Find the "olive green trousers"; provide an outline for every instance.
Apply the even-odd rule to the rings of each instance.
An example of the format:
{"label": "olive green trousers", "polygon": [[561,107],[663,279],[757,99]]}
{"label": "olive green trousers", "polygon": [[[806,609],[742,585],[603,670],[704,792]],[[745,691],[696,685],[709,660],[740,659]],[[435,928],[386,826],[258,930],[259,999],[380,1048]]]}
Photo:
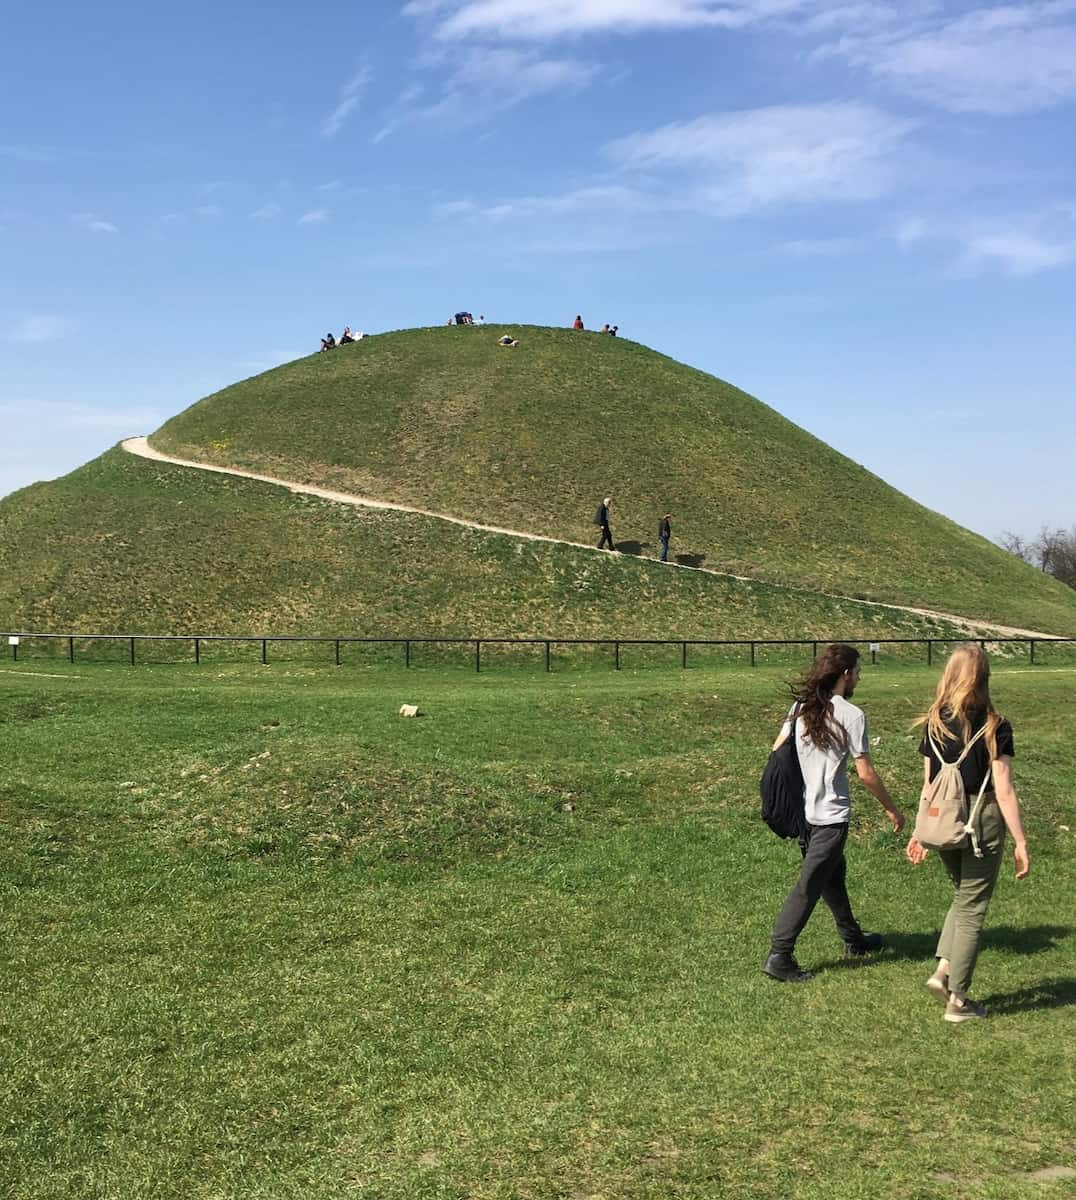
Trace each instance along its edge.
{"label": "olive green trousers", "polygon": [[981,858],[976,857],[970,845],[960,850],[938,851],[955,892],[947,914],[936,950],[936,957],[949,960],[949,991],[961,998],[967,997],[978,953],[981,934],[986,914],[998,875],[1004,846],[1005,826],[995,799],[991,793],[984,797],[979,820]]}

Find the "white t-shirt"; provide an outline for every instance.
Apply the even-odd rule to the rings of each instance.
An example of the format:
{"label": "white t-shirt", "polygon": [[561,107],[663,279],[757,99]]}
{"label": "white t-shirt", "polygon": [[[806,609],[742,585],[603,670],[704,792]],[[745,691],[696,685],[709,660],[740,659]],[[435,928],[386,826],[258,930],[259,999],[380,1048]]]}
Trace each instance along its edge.
{"label": "white t-shirt", "polygon": [[[850,818],[850,789],[846,766],[849,753],[854,757],[866,755],[869,749],[867,721],[863,711],[840,695],[833,695],[830,704],[833,721],[844,733],[838,733],[838,740],[844,742],[844,747],[821,750],[805,737],[802,721],[797,719],[797,753],[804,779],[805,791],[805,819],[811,825],[832,825],[846,823]],[[790,721],[787,717],[783,729],[787,733]]]}

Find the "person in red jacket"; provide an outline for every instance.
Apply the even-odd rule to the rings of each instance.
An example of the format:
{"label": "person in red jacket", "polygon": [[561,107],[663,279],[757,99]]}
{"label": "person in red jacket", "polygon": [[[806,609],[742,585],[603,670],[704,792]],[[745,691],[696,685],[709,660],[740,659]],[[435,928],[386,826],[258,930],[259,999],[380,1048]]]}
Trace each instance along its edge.
{"label": "person in red jacket", "polygon": [[574,320],[572,328],[576,330],[583,330],[584,328],[583,319],[582,321],[581,315],[577,315]]}

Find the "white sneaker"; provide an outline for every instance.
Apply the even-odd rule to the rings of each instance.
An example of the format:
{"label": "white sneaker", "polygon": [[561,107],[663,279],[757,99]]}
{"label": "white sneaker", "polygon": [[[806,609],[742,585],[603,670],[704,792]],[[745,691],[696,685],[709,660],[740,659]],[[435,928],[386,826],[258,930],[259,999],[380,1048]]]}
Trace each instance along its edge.
{"label": "white sneaker", "polygon": [[947,1004],[949,999],[948,978],[948,974],[935,972],[927,980],[925,985],[930,993],[942,1004]]}
{"label": "white sneaker", "polygon": [[969,997],[962,1000],[954,996],[950,996],[944,1016],[945,1021],[953,1023],[961,1023],[966,1021],[986,1018],[988,1012],[984,1006],[973,1001]]}

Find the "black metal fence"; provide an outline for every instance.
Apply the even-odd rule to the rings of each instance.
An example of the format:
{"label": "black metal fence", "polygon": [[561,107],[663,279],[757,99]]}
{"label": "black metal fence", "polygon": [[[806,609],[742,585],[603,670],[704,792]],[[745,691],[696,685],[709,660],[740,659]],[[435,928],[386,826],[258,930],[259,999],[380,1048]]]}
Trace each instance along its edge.
{"label": "black metal fence", "polygon": [[[343,665],[345,648],[360,646],[399,646],[404,666],[410,668],[416,646],[465,646],[473,657],[475,671],[481,671],[484,646],[531,646],[544,653],[545,671],[552,671],[553,648],[579,647],[608,648],[614,669],[621,670],[625,647],[671,647],[678,655],[681,669],[689,667],[689,651],[704,648],[742,648],[743,658],[755,668],[761,649],[769,647],[810,647],[811,658],[817,655],[819,646],[838,639],[697,639],[450,637],[386,637],[262,635],[182,635],[39,633],[0,633],[0,638],[8,644],[12,662],[26,657],[35,643],[44,643],[50,658],[65,650],[68,661],[92,661],[84,649],[77,657],[76,650],[81,644],[95,642],[117,643],[124,647],[124,657],[133,665],[148,658],[139,658],[138,647],[147,643],[181,643],[189,647],[190,661],[197,664],[220,643],[251,644],[260,649],[260,662],[268,664],[270,646],[300,643],[331,647],[333,665]],[[924,647],[924,664],[932,665],[937,651],[969,639],[954,638],[904,638],[844,639],[850,644],[866,648],[873,664],[884,647]],[[1028,663],[1036,663],[1036,647],[1063,645],[1076,646],[1076,638],[997,637],[973,639],[985,647],[1011,647],[1014,653],[1024,649]]]}

